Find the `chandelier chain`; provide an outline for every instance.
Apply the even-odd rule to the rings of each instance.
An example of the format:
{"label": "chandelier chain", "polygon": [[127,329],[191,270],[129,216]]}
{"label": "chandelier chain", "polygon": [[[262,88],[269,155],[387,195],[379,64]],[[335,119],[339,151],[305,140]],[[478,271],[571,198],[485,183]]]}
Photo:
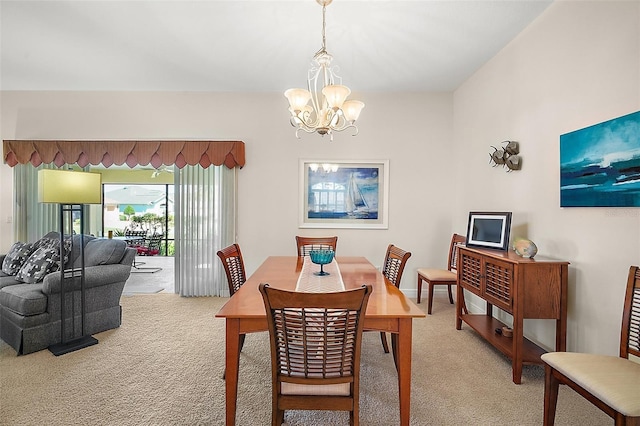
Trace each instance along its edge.
{"label": "chandelier chain", "polygon": [[313,58],[315,63],[309,70],[307,82],[308,89],[295,88],[285,91],[285,96],[289,100],[291,117],[290,122],[296,129],[296,135],[299,139],[299,131],[310,133],[316,132],[322,135],[328,134],[333,141],[333,131],[340,132],[351,128],[356,136],[359,131],[355,124],[365,104],[359,100],[346,100],[351,91],[347,86],[343,86],[340,77],[335,74],[335,67],[331,67],[332,57],[326,50],[326,7],[333,0],[316,0],[322,7],[322,46]]}
{"label": "chandelier chain", "polygon": [[323,9],[322,26],[321,32],[322,38],[322,47],[318,50],[314,56],[315,57],[317,57],[322,54],[327,54],[326,45],[326,6],[327,5],[323,4],[322,9]]}
{"label": "chandelier chain", "polygon": [[326,51],[326,5],[323,5],[323,11],[322,18],[323,16],[322,25],[322,49]]}

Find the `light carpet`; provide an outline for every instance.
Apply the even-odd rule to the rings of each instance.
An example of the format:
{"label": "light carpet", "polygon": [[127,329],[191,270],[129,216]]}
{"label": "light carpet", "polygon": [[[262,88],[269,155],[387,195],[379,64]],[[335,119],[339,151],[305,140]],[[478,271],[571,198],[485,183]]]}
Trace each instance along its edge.
{"label": "light carpet", "polygon": [[[100,344],[58,357],[46,350],[20,357],[4,342],[0,342],[0,425],[224,425],[224,382],[221,378],[224,367],[224,320],[213,317],[227,299],[223,298],[183,298],[173,294],[162,294],[122,297],[123,323],[120,328],[96,334]],[[435,297],[433,315],[414,321],[411,425],[542,425],[543,401],[543,367],[525,366],[521,386],[511,383],[511,363],[466,326],[460,331],[455,330],[454,309],[442,294]],[[392,356],[383,352],[378,332],[364,334],[362,355],[360,420],[362,425],[395,425],[399,424],[397,382]],[[270,359],[267,333],[248,334],[241,356],[237,418],[237,425],[269,425],[271,417],[271,394]],[[561,386],[556,425],[607,425],[613,423],[608,417],[569,389]],[[287,411],[287,425],[348,425],[348,415],[344,413]]]}

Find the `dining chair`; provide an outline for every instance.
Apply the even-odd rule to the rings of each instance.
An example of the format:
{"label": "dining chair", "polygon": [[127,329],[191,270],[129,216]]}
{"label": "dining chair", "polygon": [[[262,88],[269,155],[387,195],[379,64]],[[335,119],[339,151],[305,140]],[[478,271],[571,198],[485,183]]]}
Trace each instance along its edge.
{"label": "dining chair", "polygon": [[[163,236],[162,234],[155,234],[155,233],[148,237],[143,236],[143,232],[146,236],[146,231],[131,231],[133,232],[124,238],[132,238],[128,241],[128,245],[136,249],[136,256],[154,256],[160,254],[160,248]],[[157,266],[152,266],[142,267],[148,262],[141,262],[134,258],[132,265],[132,273],[155,273],[160,271],[164,268]]]}
{"label": "dining chair", "polygon": [[316,410],[349,411],[350,425],[359,425],[359,391],[360,357],[364,315],[372,287],[366,284],[360,288],[334,293],[308,293],[279,290],[263,283],[258,286],[264,301],[270,337],[272,381],[272,426],[279,426],[283,423],[285,410]]}
{"label": "dining chair", "polygon": [[144,238],[141,244],[136,247],[137,254],[143,256],[150,256],[159,255],[163,236],[164,235],[155,233],[150,236]]}
{"label": "dining chair", "polygon": [[[404,250],[392,244],[389,244],[385,257],[383,266],[382,273],[394,286],[399,287],[404,269],[406,265],[407,260],[411,257],[412,253]],[[389,353],[389,349],[385,332],[380,332],[380,335],[383,347],[385,353]],[[394,352],[394,358],[397,356]]]}
{"label": "dining chair", "polygon": [[[467,237],[454,233],[450,242],[448,257],[447,269],[427,268],[419,268],[417,271],[417,304],[421,302],[422,285],[424,280],[428,285],[428,315],[432,313],[433,292],[436,285],[447,285],[449,300],[452,305],[453,303],[452,286],[457,284],[457,262],[458,248],[465,243]],[[466,313],[466,306],[463,305]]]}
{"label": "dining chair", "polygon": [[[566,384],[571,388],[614,419],[614,424],[618,426],[640,425],[640,364],[637,360],[640,355],[640,272],[638,266],[631,266],[628,276],[622,317],[619,356],[564,352],[552,352],[541,355],[545,368],[544,412],[543,425],[550,426],[554,424],[558,396],[559,384]],[[629,358],[630,355],[636,357],[636,361]]]}
{"label": "dining chair", "polygon": [[[234,295],[246,281],[246,274],[242,254],[238,244],[235,243],[218,251],[217,255],[220,259],[226,274],[230,297]],[[246,334],[240,334],[239,351],[242,351]],[[226,369],[222,377],[224,379],[226,375]]]}
{"label": "dining chair", "polygon": [[239,245],[235,243],[218,251],[217,254],[221,261],[226,274],[230,297],[243,285],[246,280],[246,274],[242,254]]}
{"label": "dining chair", "polygon": [[147,235],[147,230],[132,230],[128,228],[124,230],[124,237],[130,237],[130,239],[125,239],[127,245],[134,248],[140,245],[141,243]]}
{"label": "dining chair", "polygon": [[338,236],[328,237],[310,237],[296,236],[297,252],[299,257],[308,256],[311,250],[321,250],[332,249],[335,253],[336,249]]}

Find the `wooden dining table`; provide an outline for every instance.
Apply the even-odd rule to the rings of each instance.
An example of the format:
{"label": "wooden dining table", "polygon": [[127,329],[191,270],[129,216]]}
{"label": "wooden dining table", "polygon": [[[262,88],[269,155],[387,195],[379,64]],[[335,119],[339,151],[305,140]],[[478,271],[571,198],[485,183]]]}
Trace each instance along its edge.
{"label": "wooden dining table", "polygon": [[[364,320],[364,329],[388,332],[391,336],[394,359],[398,375],[400,425],[408,426],[410,421],[411,366],[412,352],[412,318],[426,317],[424,312],[390,282],[364,257],[340,257],[335,258],[346,290],[356,288],[366,284],[372,285],[373,290],[370,296]],[[235,425],[238,390],[238,379],[241,335],[268,330],[264,303],[258,289],[259,283],[268,283],[272,287],[291,291],[295,291],[304,259],[297,256],[273,256],[267,258],[220,310],[215,316],[226,319],[226,367],[225,374],[226,426]],[[385,356],[381,349],[381,356]]]}

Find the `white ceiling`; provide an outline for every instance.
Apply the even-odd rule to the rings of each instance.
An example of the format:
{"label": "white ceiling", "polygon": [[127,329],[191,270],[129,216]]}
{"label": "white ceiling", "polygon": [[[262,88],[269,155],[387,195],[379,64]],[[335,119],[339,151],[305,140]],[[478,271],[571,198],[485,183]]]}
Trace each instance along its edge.
{"label": "white ceiling", "polygon": [[[101,90],[253,92],[281,92],[290,87],[305,87],[307,71],[314,53],[321,47],[322,8],[314,0],[258,1],[227,0],[173,1],[142,0],[132,1],[46,1],[1,1],[0,6],[1,64],[0,82],[2,90]],[[345,84],[355,91],[450,91],[456,88],[508,43],[550,5],[552,0],[441,1],[425,0],[335,0],[327,9],[327,49],[333,56]]]}

